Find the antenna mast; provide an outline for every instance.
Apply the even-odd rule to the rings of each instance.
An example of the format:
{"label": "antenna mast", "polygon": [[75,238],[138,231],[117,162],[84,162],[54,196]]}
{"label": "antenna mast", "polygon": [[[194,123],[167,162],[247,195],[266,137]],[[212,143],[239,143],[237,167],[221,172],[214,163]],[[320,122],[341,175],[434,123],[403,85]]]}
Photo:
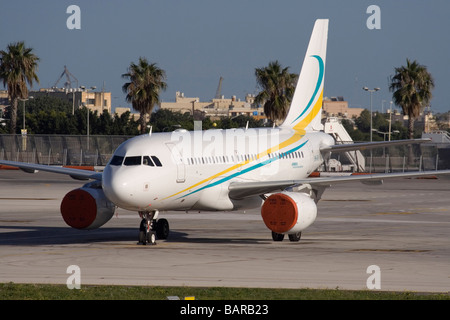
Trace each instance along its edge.
{"label": "antenna mast", "polygon": [[221,89],[222,85],[223,77],[220,77],[218,86],[216,91],[215,98],[216,99],[221,99]]}

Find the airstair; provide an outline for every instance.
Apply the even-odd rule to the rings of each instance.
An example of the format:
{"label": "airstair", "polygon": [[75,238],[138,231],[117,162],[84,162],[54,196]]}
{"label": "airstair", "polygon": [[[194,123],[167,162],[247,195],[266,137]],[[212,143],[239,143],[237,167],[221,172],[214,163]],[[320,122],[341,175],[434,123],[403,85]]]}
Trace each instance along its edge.
{"label": "airstair", "polygon": [[431,143],[446,143],[450,144],[450,136],[448,132],[446,131],[434,131],[430,132],[423,132],[422,134],[422,138],[429,138],[431,139]]}
{"label": "airstair", "polygon": [[421,148],[425,148],[427,146],[436,148],[437,151],[436,168],[442,169],[446,169],[450,168],[450,134],[446,131],[433,131],[429,132],[422,132],[422,138],[428,138],[432,140],[428,143],[421,145]]}
{"label": "airstair", "polygon": [[[359,150],[357,151],[351,151],[343,153],[345,159],[340,158],[339,161],[341,164],[338,170],[336,167],[330,169],[334,171],[340,171],[365,172],[365,158]],[[336,144],[352,144],[353,140],[343,126],[336,117],[329,117],[324,124],[324,132],[332,135],[336,142]],[[329,164],[336,163],[337,159],[330,159]],[[348,164],[344,165],[346,161]]]}

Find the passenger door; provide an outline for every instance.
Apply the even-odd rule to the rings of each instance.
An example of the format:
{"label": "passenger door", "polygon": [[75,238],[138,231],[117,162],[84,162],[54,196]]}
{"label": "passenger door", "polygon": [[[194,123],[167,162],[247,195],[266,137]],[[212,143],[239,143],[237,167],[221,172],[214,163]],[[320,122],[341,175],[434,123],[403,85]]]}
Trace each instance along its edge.
{"label": "passenger door", "polygon": [[177,167],[177,173],[176,182],[179,183],[184,183],[185,181],[186,172],[185,165],[182,158],[182,155],[178,148],[176,147],[175,143],[169,142],[170,143],[166,143],[166,145],[169,149],[171,153],[172,157],[172,159],[176,165]]}

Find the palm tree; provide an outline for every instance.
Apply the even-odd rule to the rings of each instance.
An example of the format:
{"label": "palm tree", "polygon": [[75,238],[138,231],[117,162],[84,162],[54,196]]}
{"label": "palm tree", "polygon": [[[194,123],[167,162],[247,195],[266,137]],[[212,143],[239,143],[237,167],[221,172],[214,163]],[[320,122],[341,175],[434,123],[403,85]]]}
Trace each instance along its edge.
{"label": "palm tree", "polygon": [[432,97],[432,93],[431,92],[434,87],[434,81],[431,75],[425,66],[421,65],[416,61],[411,62],[408,58],[407,60],[407,65],[395,69],[395,75],[391,77],[390,91],[393,92],[393,97],[394,103],[402,108],[403,114],[408,116],[408,134],[410,139],[412,139],[414,134],[414,122],[415,120],[429,103]]}
{"label": "palm tree", "polygon": [[140,117],[139,121],[141,134],[145,133],[146,129],[145,122],[146,113],[150,115],[155,105],[160,102],[159,94],[161,90],[165,90],[167,86],[166,82],[164,81],[166,78],[165,71],[157,67],[155,63],[149,64],[146,58],[140,57],[138,64],[131,63],[127,73],[123,74],[122,77],[130,80],[122,86],[123,92],[127,94],[126,99],[127,101],[132,103],[132,107],[136,110],[140,112]]}
{"label": "palm tree", "polygon": [[258,86],[263,90],[257,94],[255,98],[255,103],[260,104],[258,103],[264,104],[264,110],[266,117],[273,121],[282,120],[286,117],[288,109],[294,93],[298,75],[289,73],[289,67],[283,68],[278,61],[268,63],[270,64],[266,67],[260,68],[256,68],[255,73],[256,79]]}
{"label": "palm tree", "polygon": [[10,112],[10,134],[16,134],[17,107],[19,99],[24,99],[28,97],[28,92],[27,83],[32,87],[33,81],[40,82],[36,74],[39,58],[31,51],[34,49],[25,47],[24,42],[18,42],[9,44],[6,51],[0,50],[0,78],[2,81],[4,86],[7,87],[9,97],[11,101]]}

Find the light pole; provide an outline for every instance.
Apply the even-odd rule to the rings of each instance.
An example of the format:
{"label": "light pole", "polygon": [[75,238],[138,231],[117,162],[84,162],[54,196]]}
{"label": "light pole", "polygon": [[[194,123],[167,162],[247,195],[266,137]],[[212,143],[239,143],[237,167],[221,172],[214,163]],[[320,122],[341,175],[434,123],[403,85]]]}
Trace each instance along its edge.
{"label": "light pole", "polygon": [[28,98],[22,99],[23,98],[18,99],[23,102],[23,126],[22,130],[24,130],[21,132],[25,132],[25,102],[29,100]]}
{"label": "light pole", "polygon": [[26,133],[25,115],[26,114],[25,103],[27,101],[30,99],[33,99],[33,96],[29,96],[28,98],[19,98],[19,100],[23,102],[23,123],[22,134]]}
{"label": "light pole", "polygon": [[386,132],[382,132],[376,129],[373,129],[371,130],[379,134],[383,134],[384,140],[385,142],[386,140],[386,135],[388,135],[389,140],[387,141],[391,141],[390,138],[391,134],[397,134],[401,132],[399,130],[395,130]]}
{"label": "light pole", "polygon": [[372,94],[377,91],[381,89],[379,88],[370,89],[367,87],[363,87],[363,90],[368,91],[370,94],[370,142],[372,142],[372,131],[373,127],[372,116]]}
{"label": "light pole", "polygon": [[88,91],[91,90],[95,90],[96,88],[96,86],[93,86],[89,89],[88,89],[84,86],[80,86],[80,88],[86,92],[86,100],[85,104],[87,111],[87,150],[89,150],[89,116],[88,99]]}
{"label": "light pole", "polygon": [[390,102],[389,117],[389,141],[391,141],[391,135],[392,119],[392,106],[393,102],[391,100]]}

